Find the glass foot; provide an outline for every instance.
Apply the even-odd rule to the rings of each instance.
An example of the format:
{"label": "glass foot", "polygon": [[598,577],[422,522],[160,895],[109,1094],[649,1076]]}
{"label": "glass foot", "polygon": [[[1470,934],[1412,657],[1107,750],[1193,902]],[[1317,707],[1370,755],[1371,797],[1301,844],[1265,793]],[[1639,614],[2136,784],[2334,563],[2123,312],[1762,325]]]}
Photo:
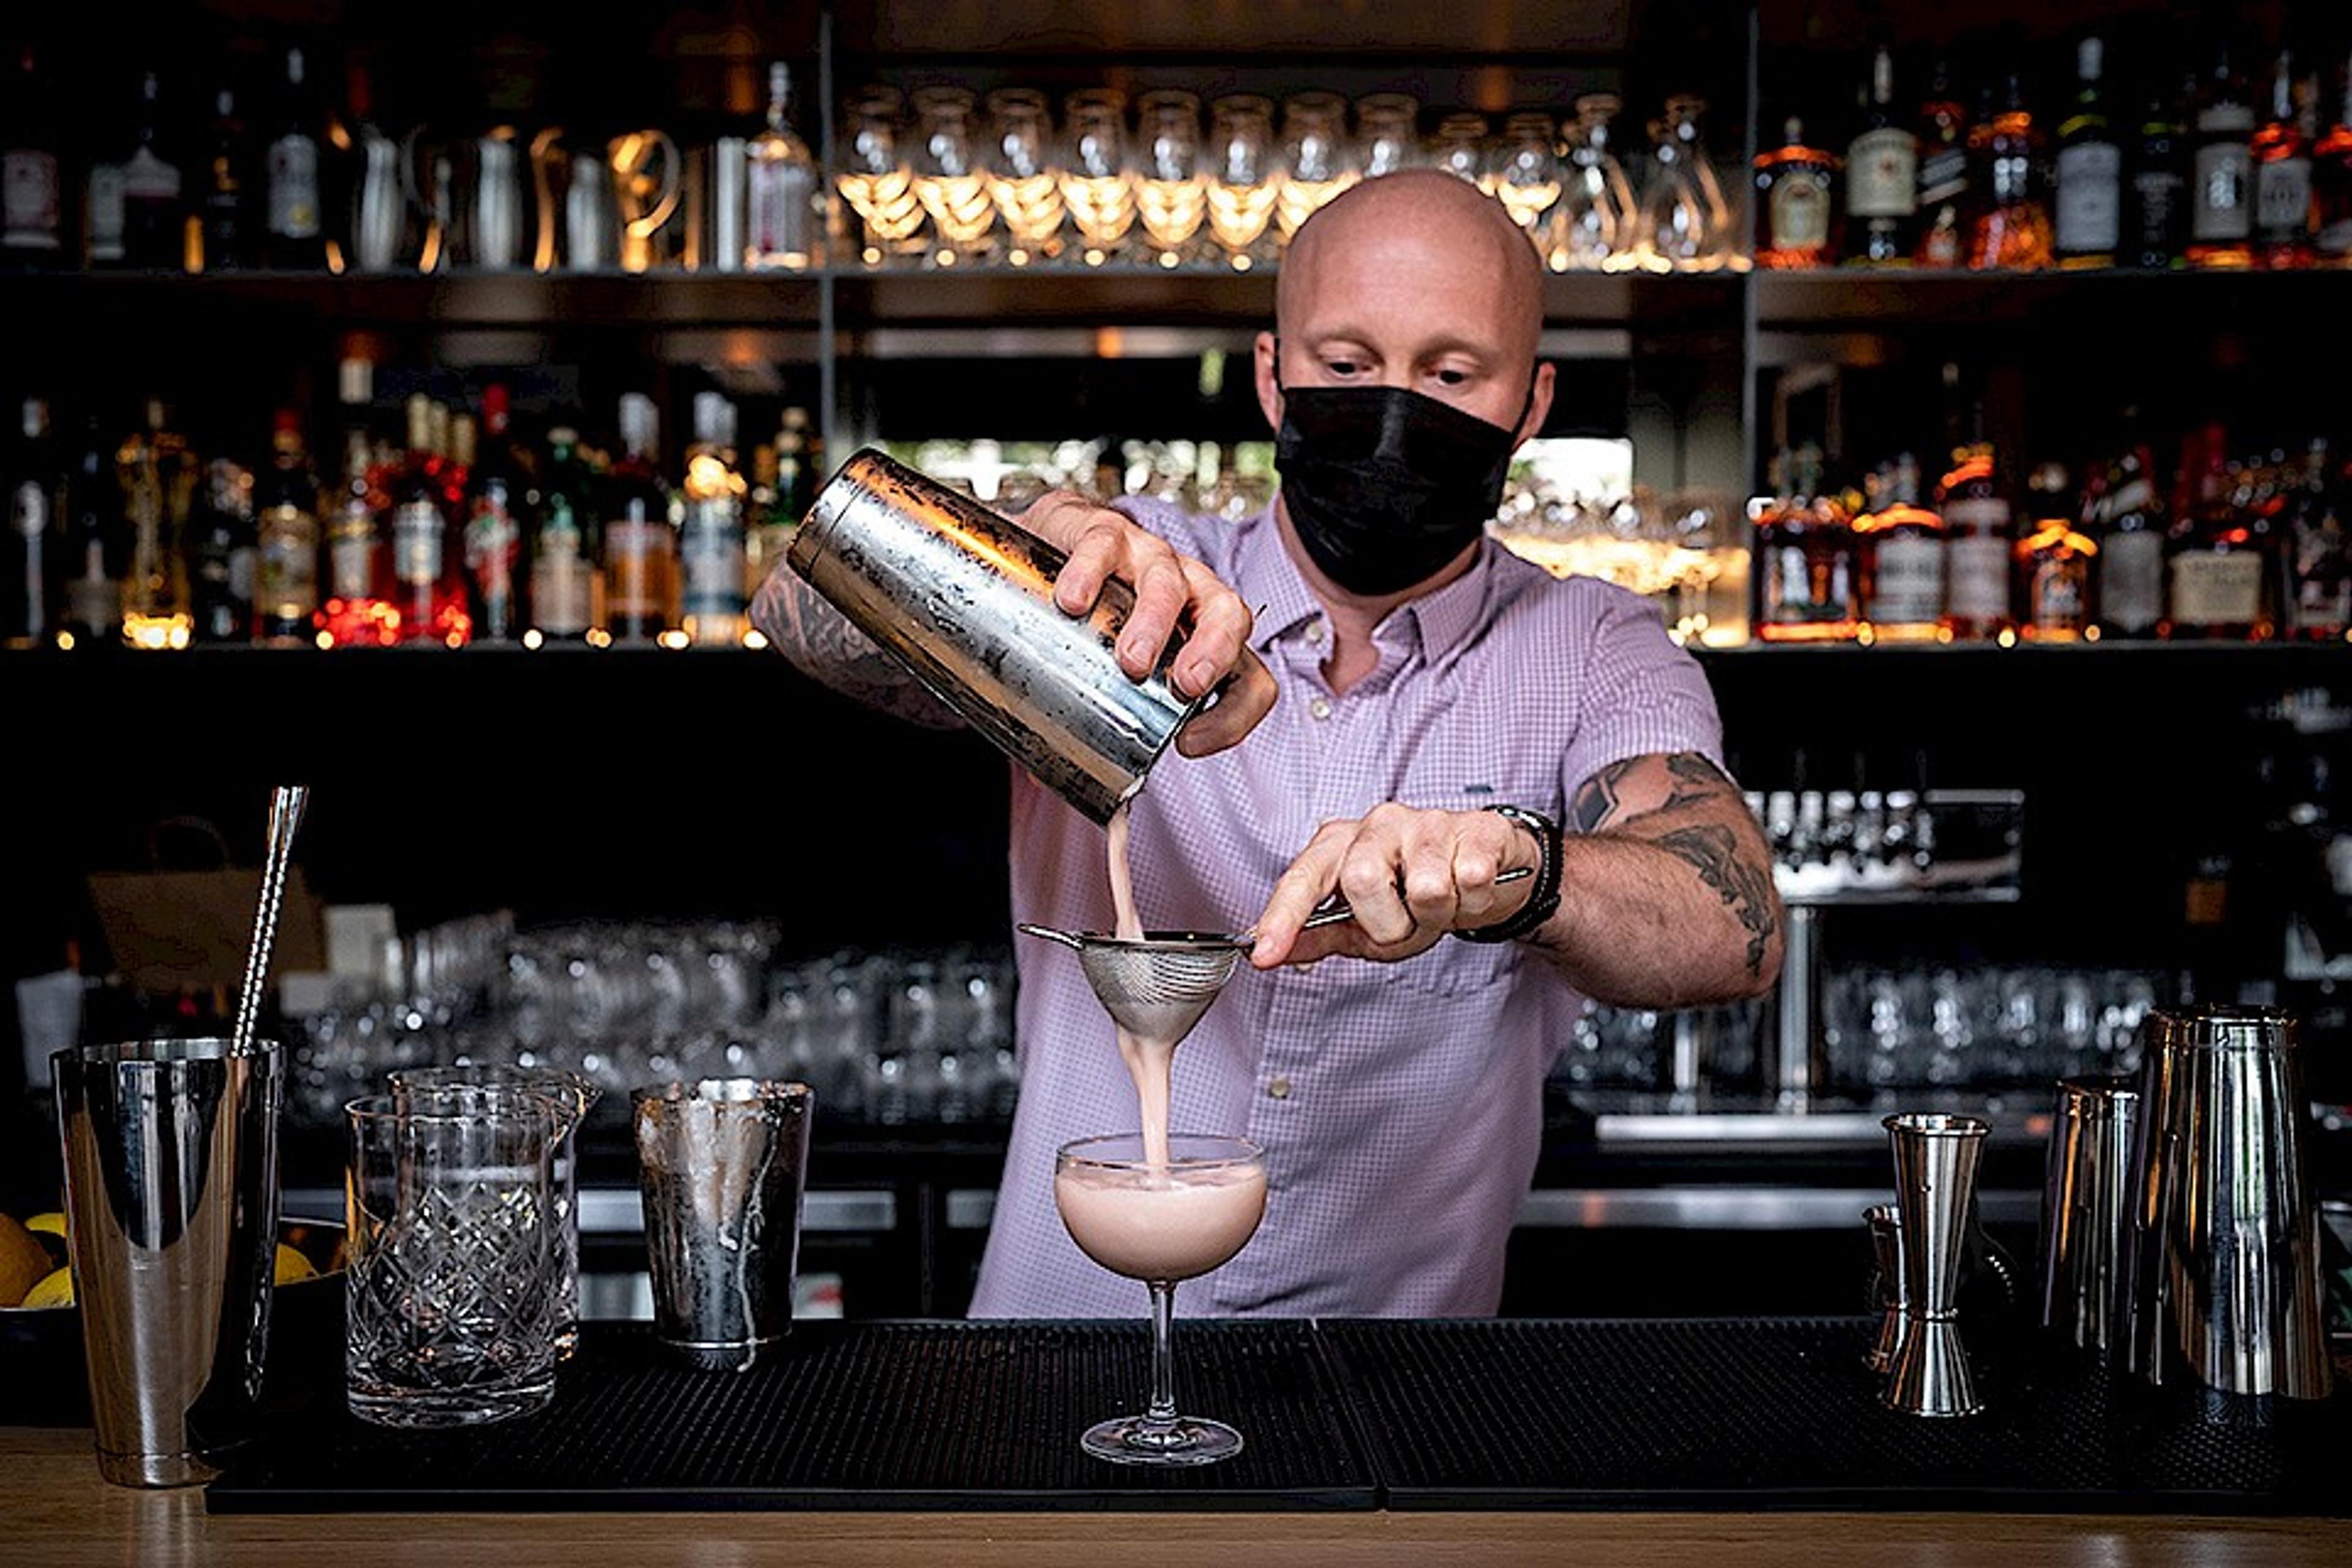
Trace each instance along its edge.
{"label": "glass foot", "polygon": [[1217,1462],[1239,1453],[1244,1445],[1242,1435],[1231,1426],[1209,1418],[1181,1416],[1161,1423],[1139,1415],[1104,1421],[1084,1432],[1080,1446],[1091,1456],[1114,1463],[1151,1466],[1193,1466]]}

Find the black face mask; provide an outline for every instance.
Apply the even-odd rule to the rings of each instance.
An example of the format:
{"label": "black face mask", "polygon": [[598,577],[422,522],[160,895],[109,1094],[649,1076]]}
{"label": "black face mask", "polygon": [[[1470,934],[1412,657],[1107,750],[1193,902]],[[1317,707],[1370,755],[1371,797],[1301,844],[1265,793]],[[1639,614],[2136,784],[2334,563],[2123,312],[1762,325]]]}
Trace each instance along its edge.
{"label": "black face mask", "polygon": [[1499,505],[1518,424],[1506,429],[1421,394],[1398,387],[1286,388],[1276,450],[1282,497],[1307,556],[1334,584],[1355,595],[1376,596],[1399,592],[1432,576],[1475,542]]}

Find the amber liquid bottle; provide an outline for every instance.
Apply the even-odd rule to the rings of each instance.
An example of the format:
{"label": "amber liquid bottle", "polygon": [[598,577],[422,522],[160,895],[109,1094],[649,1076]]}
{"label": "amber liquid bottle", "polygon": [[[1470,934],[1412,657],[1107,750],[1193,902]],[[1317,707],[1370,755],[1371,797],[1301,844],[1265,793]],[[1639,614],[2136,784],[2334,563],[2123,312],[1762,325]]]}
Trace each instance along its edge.
{"label": "amber liquid bottle", "polygon": [[1968,266],[1974,269],[2035,270],[2053,263],[2054,240],[2051,214],[2041,192],[2042,134],[2025,100],[2021,76],[2012,69],[2007,76],[1999,109],[1970,131],[1970,152],[1985,183],[1985,204],[1971,225]]}
{"label": "amber liquid bottle", "polygon": [[2252,264],[2253,176],[2251,144],[2256,118],[2226,45],[2218,56],[2196,114],[2190,196],[2190,233],[2187,258],[2192,267],[2214,269],[2242,269]]}
{"label": "amber liquid bottle", "polygon": [[1861,555],[1864,620],[1871,640],[1890,642],[1949,640],[1947,613],[1947,526],[1941,515],[1919,503],[1919,478],[1916,461],[1906,453],[1897,460],[1875,509],[1853,523]]}
{"label": "amber liquid bottle", "polygon": [[2315,231],[2315,259],[2319,266],[2352,268],[2352,65],[2344,66],[2344,90],[2332,122],[2313,149],[2313,175]]}
{"label": "amber liquid bottle", "polygon": [[607,627],[615,643],[654,644],[679,625],[678,532],[671,518],[672,496],[657,472],[657,412],[649,398],[633,393],[623,397],[619,423],[625,456],[612,472],[603,514]]}
{"label": "amber liquid bottle", "polygon": [[2291,55],[2283,49],[2273,62],[2265,114],[2251,142],[2254,178],[2252,263],[2263,269],[2301,269],[2313,264],[2313,103],[2299,92]]}
{"label": "amber liquid bottle", "polygon": [[2000,488],[1994,451],[1990,443],[1979,442],[1955,451],[1955,467],[1946,474],[1939,488],[1940,507],[1947,529],[1947,613],[1953,637],[1960,640],[1993,640],[2014,627],[2011,570],[2013,542],[2011,508]]}
{"label": "amber liquid bottle", "polygon": [[2215,423],[2184,437],[2181,469],[2184,485],[2195,475],[2194,500],[2175,521],[2168,574],[2167,637],[2183,639],[2268,640],[2275,632],[2273,563],[2270,531],[2242,491],[2242,472],[2233,472],[2226,458],[2223,428]]}
{"label": "amber liquid bottle", "polygon": [[1809,447],[1783,463],[1787,483],[1775,485],[1776,498],[1756,519],[1754,572],[1758,586],[1757,637],[1765,641],[1841,641],[1853,638],[1859,625],[1859,582],[1854,535],[1847,512],[1835,500],[1822,493],[1820,455]]}
{"label": "amber liquid bottle", "polygon": [[1755,160],[1755,265],[1769,269],[1801,269],[1825,267],[1834,262],[1834,211],[1838,161],[1828,153],[1805,144],[1801,121],[1792,116],[1784,124],[1784,144]]}
{"label": "amber liquid bottle", "polygon": [[1949,85],[1949,64],[1938,58],[1919,113],[1917,142],[1917,194],[1915,220],[1917,233],[1913,253],[1918,265],[1929,268],[1958,268],[1966,263],[1969,232],[1967,205],[1970,182],[1967,112]]}

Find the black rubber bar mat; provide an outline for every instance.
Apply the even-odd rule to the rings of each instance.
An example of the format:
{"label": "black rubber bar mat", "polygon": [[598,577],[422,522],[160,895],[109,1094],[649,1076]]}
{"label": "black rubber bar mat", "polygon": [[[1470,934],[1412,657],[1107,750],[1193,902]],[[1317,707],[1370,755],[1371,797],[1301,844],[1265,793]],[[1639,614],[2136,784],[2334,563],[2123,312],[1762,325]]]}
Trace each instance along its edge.
{"label": "black rubber bar mat", "polygon": [[1391,1509],[1819,1509],[2352,1514],[2352,1389],[2323,1404],[2207,1400],[2147,1388],[2073,1363],[1981,1358],[1989,1408],[1974,1418],[1930,1420],[1893,1413],[1878,1402],[1883,1381],[1861,1362],[1874,1326],[1858,1320],[1328,1322],[1319,1324]]}
{"label": "black rubber bar mat", "polygon": [[590,1323],[547,1411],[498,1426],[426,1434],[383,1430],[349,1416],[337,1392],[275,1427],[207,1490],[208,1507],[221,1512],[789,1509],[857,1510],[1370,1510],[1378,1490],[1308,1323],[1190,1322],[1179,1319],[1175,1349],[1179,1407],[1235,1425],[1246,1444],[1235,1458],[1202,1468],[1151,1470],[1097,1461],[1078,1448],[1078,1435],[1096,1420],[1139,1410],[1149,1396],[1150,1337],[1142,1323],[801,1323],[776,1358],[742,1373],[696,1372],[666,1362],[646,1326]]}

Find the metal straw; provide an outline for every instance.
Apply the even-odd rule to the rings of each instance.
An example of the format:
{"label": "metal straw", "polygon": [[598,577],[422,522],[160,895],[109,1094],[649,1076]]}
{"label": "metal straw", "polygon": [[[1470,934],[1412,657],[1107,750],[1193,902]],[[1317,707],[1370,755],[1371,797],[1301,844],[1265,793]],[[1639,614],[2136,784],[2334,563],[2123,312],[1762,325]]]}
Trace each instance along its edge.
{"label": "metal straw", "polygon": [[292,844],[307,803],[307,785],[278,785],[272,795],[258,902],[231,1037],[233,1055],[245,1053],[251,1047],[279,921]]}

